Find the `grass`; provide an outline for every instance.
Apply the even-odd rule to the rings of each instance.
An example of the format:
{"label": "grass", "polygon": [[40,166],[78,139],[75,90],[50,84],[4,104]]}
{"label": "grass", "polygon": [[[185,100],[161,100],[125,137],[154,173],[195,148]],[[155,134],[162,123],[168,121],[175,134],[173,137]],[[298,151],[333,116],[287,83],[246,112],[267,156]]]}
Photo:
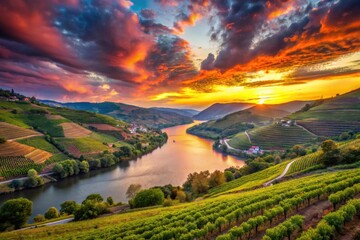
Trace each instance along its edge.
{"label": "grass", "polygon": [[244,133],[240,133],[234,136],[229,142],[230,145],[235,148],[244,150],[249,148],[250,145],[255,145],[260,146],[261,149],[269,150],[278,149],[284,149],[292,147],[294,145],[307,143],[315,140],[315,136],[311,134],[307,131],[298,126],[294,126],[286,127],[275,124],[269,126],[259,127],[247,132],[250,136],[251,142],[250,144]]}
{"label": "grass", "polygon": [[55,154],[46,161],[46,164],[56,163],[61,161],[69,159],[69,157],[64,154],[60,153],[56,154]]}
{"label": "grass", "polygon": [[118,142],[118,139],[113,136],[101,133],[96,132],[92,132],[90,136],[89,137],[96,140],[101,142],[112,143]]}
{"label": "grass", "polygon": [[55,154],[59,153],[59,151],[57,148],[47,141],[46,141],[44,137],[30,137],[32,138],[22,139],[18,140],[17,142],[30,146]]}
{"label": "grass", "polygon": [[109,124],[115,126],[119,124],[121,125],[125,125],[125,123],[121,121],[115,119],[109,116],[104,115],[91,112],[76,110],[64,108],[51,108],[51,112],[56,115],[60,115],[74,122],[79,123],[87,124],[96,123],[100,123]]}
{"label": "grass", "polygon": [[57,138],[56,141],[61,145],[69,152],[75,156],[79,157],[80,155],[85,154],[96,153],[101,152],[110,149],[101,142],[96,140],[89,137],[85,137],[83,138]]}

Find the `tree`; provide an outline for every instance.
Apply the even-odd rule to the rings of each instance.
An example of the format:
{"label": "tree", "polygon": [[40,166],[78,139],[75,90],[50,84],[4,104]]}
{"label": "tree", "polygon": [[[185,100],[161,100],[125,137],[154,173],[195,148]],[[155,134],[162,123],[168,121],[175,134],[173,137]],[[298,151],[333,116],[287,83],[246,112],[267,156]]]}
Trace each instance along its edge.
{"label": "tree", "polygon": [[164,200],[164,196],[163,192],[159,189],[146,189],[148,190],[143,190],[136,194],[135,198],[134,199],[134,207],[137,208],[150,206],[159,205],[163,204]]}
{"label": "tree", "polygon": [[321,148],[324,153],[326,153],[334,150],[338,148],[337,147],[336,143],[332,140],[325,140],[325,141],[321,143]]}
{"label": "tree", "polygon": [[178,190],[176,194],[176,200],[178,200],[182,203],[186,201],[186,193],[183,191],[182,190]]}
{"label": "tree", "polygon": [[85,160],[83,160],[80,165],[80,171],[83,173],[88,173],[90,168],[89,163]]}
{"label": "tree", "polygon": [[110,206],[114,204],[113,198],[110,196],[109,196],[106,201]]}
{"label": "tree", "polygon": [[225,171],[224,174],[225,177],[227,182],[234,180],[234,176],[232,172],[228,171]]}
{"label": "tree", "polygon": [[88,195],[84,201],[81,203],[84,203],[88,201],[101,202],[103,201],[103,197],[99,194],[96,193]]}
{"label": "tree", "polygon": [[191,188],[192,192],[196,194],[207,193],[207,192],[209,188],[209,183],[208,178],[210,174],[209,171],[203,171],[199,173],[194,173],[193,180],[192,178],[191,184]]}
{"label": "tree", "polygon": [[92,219],[97,217],[98,216],[107,212],[107,203],[102,202],[90,201],[86,201],[75,211],[74,216],[74,218],[76,221],[81,220]]}
{"label": "tree", "polygon": [[38,175],[37,171],[34,169],[30,169],[28,172],[28,178],[25,182],[25,186],[31,188],[39,186],[44,184],[44,183],[43,179],[39,176]]}
{"label": "tree", "polygon": [[325,165],[333,165],[339,163],[341,158],[339,149],[338,148],[336,144],[333,140],[325,140],[321,145],[322,150],[323,152],[321,156],[321,160],[323,161]]}
{"label": "tree", "polygon": [[136,195],[141,189],[141,185],[139,184],[131,184],[128,188],[126,194],[127,198],[130,199],[134,198]]}
{"label": "tree", "polygon": [[70,215],[75,213],[74,212],[78,209],[76,208],[79,208],[79,205],[74,201],[67,201],[63,202],[60,206],[61,207],[60,209],[60,213],[62,214],[66,214]]}
{"label": "tree", "polygon": [[214,171],[214,172],[210,174],[209,183],[209,187],[212,188],[214,187],[222,184],[225,183],[225,178],[224,173],[218,170]]}
{"label": "tree", "polygon": [[0,144],[3,143],[7,142],[5,141],[7,140],[3,137],[0,137]]}
{"label": "tree", "polygon": [[51,219],[59,217],[59,213],[57,209],[54,207],[50,207],[46,213],[44,215],[46,219]]}
{"label": "tree", "polygon": [[44,222],[46,220],[44,216],[45,215],[40,214],[36,215],[33,219],[33,220],[35,223]]}
{"label": "tree", "polygon": [[11,182],[10,186],[13,188],[18,189],[22,187],[23,186],[23,182],[21,180],[15,179]]}
{"label": "tree", "polygon": [[65,178],[67,176],[62,165],[58,163],[53,167],[53,171],[62,178]]}
{"label": "tree", "polygon": [[16,199],[12,199],[7,201],[1,206],[0,211],[0,230],[4,230],[9,227],[13,227],[12,226],[16,229],[18,229],[25,224],[32,213],[32,202],[29,200],[25,198],[18,198]]}

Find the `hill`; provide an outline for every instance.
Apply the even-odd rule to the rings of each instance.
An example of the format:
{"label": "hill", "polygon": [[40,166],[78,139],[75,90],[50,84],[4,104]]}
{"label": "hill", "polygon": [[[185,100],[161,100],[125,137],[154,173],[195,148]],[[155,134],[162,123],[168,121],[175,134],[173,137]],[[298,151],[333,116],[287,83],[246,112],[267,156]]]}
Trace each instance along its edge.
{"label": "hill", "polygon": [[[151,108],[143,108],[136,106],[120,103],[109,102],[95,103],[87,102],[83,102],[61,103],[53,101],[41,100],[41,102],[48,105],[57,107],[61,106],[62,107],[93,112],[108,115],[118,119],[120,119],[128,123],[134,123],[140,125],[144,125],[153,128],[164,128],[172,126],[184,124],[191,123],[192,121],[191,117],[184,115],[187,111],[189,115],[189,110],[179,110],[176,112],[174,108],[173,111],[169,110],[163,110]],[[180,111],[182,114],[177,113]]]}
{"label": "hill", "polygon": [[292,147],[293,145],[300,144],[308,143],[315,140],[316,136],[312,134],[300,127],[295,125],[293,126],[283,126],[279,124],[272,124],[272,125],[260,127],[247,131],[248,135],[247,137],[245,133],[237,133],[234,137],[230,139],[229,144],[232,147],[237,149],[246,150],[252,145],[258,146],[262,149],[267,150],[281,150]]}
{"label": "hill", "polygon": [[297,121],[297,124],[302,126],[317,135],[322,136],[337,136],[342,133],[348,131],[360,132],[360,89],[357,89],[348,93],[331,98],[330,99],[320,100],[308,105],[302,110],[290,115],[289,117]]}
{"label": "hill", "polygon": [[283,110],[280,110],[267,105],[257,105],[247,109],[232,113],[222,118],[215,120],[211,120],[207,122],[199,124],[192,127],[187,130],[188,133],[196,135],[202,137],[214,139],[227,137],[246,130],[254,128],[256,126],[267,125],[272,123],[273,118],[282,117],[288,115],[289,113]]}
{"label": "hill", "polygon": [[[26,175],[29,169],[34,168],[39,171],[43,169],[51,169],[53,164],[71,158],[79,158],[83,155],[87,160],[98,159],[107,154],[117,153],[116,159],[121,159],[126,160],[149,152],[165,142],[167,137],[157,130],[145,129],[140,130],[120,120],[117,120],[112,117],[96,113],[79,110],[75,110],[68,108],[54,107],[23,101],[0,101],[0,137],[8,141],[4,143],[0,143],[0,177],[9,178]],[[121,147],[126,146],[126,151]]]}
{"label": "hill", "polygon": [[268,105],[274,108],[289,112],[289,113],[293,113],[300,110],[301,109],[307,104],[310,104],[314,102],[315,101],[293,101],[289,102],[280,104],[276,104]]}
{"label": "hill", "polygon": [[169,108],[154,107],[150,109],[152,109],[165,112],[172,113],[176,113],[176,114],[188,117],[192,117],[198,114],[199,112],[199,111],[191,109],[185,109]]}
{"label": "hill", "polygon": [[[360,169],[316,174],[286,181],[267,187],[257,185],[257,189],[253,189],[229,193],[189,203],[166,207],[159,206],[147,209],[142,209],[84,221],[67,223],[67,224],[23,230],[20,236],[17,231],[0,234],[1,239],[69,239],[75,236],[79,239],[203,239],[234,239],[238,238],[245,239],[262,239],[263,235],[267,235],[265,239],[283,239],[289,236],[294,239],[306,234],[316,233],[318,224],[328,226],[328,232],[320,232],[336,236],[341,235],[335,230],[335,226],[344,228],[345,232],[355,235],[356,231],[353,227],[360,221],[356,214],[360,213],[360,200],[340,201],[337,208],[332,208],[333,196],[347,193],[347,199],[356,199],[359,192]],[[338,214],[342,214],[340,218],[345,220],[340,223],[332,221]],[[344,221],[348,223],[344,227]],[[310,231],[310,227],[316,230]],[[342,216],[346,214],[346,218]]]}
{"label": "hill", "polygon": [[216,103],[205,109],[193,117],[194,119],[199,120],[210,120],[219,119],[231,113],[233,113],[250,107],[254,105],[253,104],[245,103]]}

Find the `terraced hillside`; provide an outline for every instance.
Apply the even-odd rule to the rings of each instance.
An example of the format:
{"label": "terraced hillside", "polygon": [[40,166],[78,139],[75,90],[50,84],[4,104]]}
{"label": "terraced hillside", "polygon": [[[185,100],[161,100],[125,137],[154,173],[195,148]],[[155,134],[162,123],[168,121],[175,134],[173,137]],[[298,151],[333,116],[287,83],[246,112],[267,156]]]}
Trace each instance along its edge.
{"label": "terraced hillside", "polygon": [[8,141],[7,142],[0,144],[0,155],[1,157],[5,157],[14,156],[12,157],[22,156],[31,160],[36,164],[40,164],[44,162],[52,156],[52,154],[46,151],[45,151],[32,147],[26,145],[11,141],[12,142]]}
{"label": "terraced hillside", "polygon": [[19,127],[15,125],[3,122],[0,122],[0,137],[4,137],[7,140],[11,140],[21,138],[25,138],[33,136],[38,136],[42,135],[42,134],[33,130]]}
{"label": "terraced hillside", "polygon": [[[170,207],[157,207],[150,209],[124,213],[86,221],[70,223],[62,225],[23,230],[20,236],[17,232],[1,233],[0,238],[7,239],[69,239],[75,236],[79,239],[217,239],[262,239],[283,239],[290,236],[290,240],[308,234],[310,227],[317,227],[320,222],[330,226],[325,234],[340,236],[341,232],[335,231],[346,222],[356,224],[359,218],[354,215],[360,213],[360,202],[358,198],[360,191],[360,169],[343,171],[323,174],[317,174],[284,182],[271,186],[249,191],[221,195],[216,197]],[[336,212],[344,215],[341,223],[330,221],[335,217],[332,212],[338,211],[332,207],[332,200],[334,195],[343,195],[346,191],[348,197],[339,203],[341,211]]]}
{"label": "terraced hillside", "polygon": [[251,129],[255,126],[260,126],[267,125],[271,124],[274,118],[282,117],[288,115],[289,112],[265,105],[258,105],[253,107],[240,111],[230,114],[220,119],[210,121],[196,125],[188,129],[187,132],[198,136],[203,137],[214,139],[227,137],[246,130]]}
{"label": "terraced hillside", "polygon": [[292,119],[296,119],[298,124],[306,128],[310,131],[320,136],[337,136],[343,132],[350,131],[360,131],[360,89],[354,91],[329,99],[323,101],[322,103],[307,110],[300,111],[289,116]]}
{"label": "terraced hillside", "polygon": [[273,124],[273,125],[261,127],[256,128],[247,132],[250,138],[251,142],[250,143],[248,139],[244,133],[240,133],[231,138],[229,142],[230,146],[239,149],[246,150],[252,145],[260,146],[261,149],[269,150],[278,149],[284,149],[292,147],[294,145],[307,143],[312,141],[317,137],[302,128],[298,126],[282,126],[277,124]]}
{"label": "terraced hillside", "polygon": [[[307,129],[313,133],[319,136],[337,136],[344,132],[351,131],[360,132],[360,121],[356,122],[350,121],[325,121],[306,120],[302,121],[297,121],[297,124]],[[360,115],[360,110],[359,113]]]}
{"label": "terraced hillside", "polygon": [[92,132],[89,130],[75,123],[71,123],[68,122],[60,124],[60,125],[63,129],[64,133],[64,136],[68,138],[76,138],[89,136]]}
{"label": "terraced hillside", "polygon": [[[128,129],[130,126],[121,120],[117,120],[109,116],[84,111],[61,108],[55,108],[43,105],[32,104],[25,102],[7,102],[2,101],[0,104],[0,137],[4,137],[7,139],[16,139],[17,142],[13,141],[0,144],[0,156],[15,159],[21,159],[18,161],[24,162],[21,173],[26,175],[25,166],[32,168],[40,169],[51,169],[53,163],[59,162],[71,158],[78,158],[82,155],[86,156],[87,161],[103,155],[105,150],[108,154],[121,151],[123,146],[128,146],[127,153],[116,157],[123,159],[129,159],[149,152],[158,147],[160,142],[162,143],[167,138],[159,132],[154,130],[150,130],[145,133],[133,133],[132,135]],[[11,169],[10,159],[2,162],[4,169]],[[19,172],[14,170],[12,177],[18,176]],[[11,172],[7,171],[6,178],[11,177]],[[134,144],[141,145],[141,149]],[[33,164],[28,164],[29,159]]]}

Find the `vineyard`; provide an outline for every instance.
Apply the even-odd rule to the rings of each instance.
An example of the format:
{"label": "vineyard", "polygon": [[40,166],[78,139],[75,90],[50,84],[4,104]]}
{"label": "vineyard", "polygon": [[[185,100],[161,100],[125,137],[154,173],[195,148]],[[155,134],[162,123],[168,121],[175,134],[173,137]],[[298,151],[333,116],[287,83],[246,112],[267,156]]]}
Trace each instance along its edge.
{"label": "vineyard", "polygon": [[302,126],[318,136],[337,136],[344,132],[349,131],[351,131],[360,132],[360,122],[338,121],[312,121],[308,120],[306,121],[298,121],[297,124]]}
{"label": "vineyard", "polygon": [[91,131],[75,123],[70,122],[66,122],[59,125],[63,128],[64,136],[68,138],[76,138],[85,137],[91,134]]}
{"label": "vineyard", "polygon": [[89,137],[84,137],[80,138],[57,138],[56,141],[68,152],[77,157],[80,157],[80,155],[87,154],[92,154],[102,152],[106,150],[109,150],[109,147],[108,147],[101,142]]}
{"label": "vineyard", "polygon": [[[318,151],[298,158],[294,160],[296,161],[291,165],[287,174],[288,175],[290,175],[295,173],[299,173],[303,171],[313,169],[311,168],[315,168],[320,165],[320,160],[321,150]],[[348,142],[339,145],[339,150],[343,151],[352,147],[360,147],[360,141],[359,139]]]}
{"label": "vineyard", "polygon": [[302,144],[310,142],[314,140],[315,136],[311,134],[307,131],[297,126],[292,126],[286,127],[278,125],[269,125],[271,126],[260,127],[247,131],[251,140],[251,144],[243,133],[240,133],[234,136],[228,143],[233,147],[239,149],[247,150],[251,145],[255,145],[260,146],[261,149],[269,150],[278,149],[284,149],[289,148],[297,144]]}
{"label": "vineyard", "polygon": [[[345,221],[351,222],[355,214],[360,212],[359,200],[349,200],[358,197],[360,190],[360,169],[314,175],[277,184],[273,186],[234,194],[228,194],[187,204],[184,204],[166,208],[157,208],[116,215],[87,221],[36,229],[24,230],[20,236],[16,232],[4,233],[0,236],[6,239],[42,239],[54,237],[58,239],[69,239],[75,235],[79,239],[189,239],[216,239],[220,240],[239,239],[282,239],[286,237],[292,239],[315,232],[309,227],[315,227],[319,224],[326,224],[330,225],[329,231],[331,235],[339,234],[338,229],[342,227]],[[317,207],[322,206],[320,215],[313,216],[306,211]],[[332,209],[334,194],[342,196],[337,204],[340,209]],[[334,216],[341,214],[343,221],[337,222],[334,227]],[[329,213],[323,216],[323,207]],[[317,239],[315,238],[302,238],[306,239]]]}
{"label": "vineyard", "polygon": [[22,156],[28,159],[33,161],[33,163],[37,164],[41,164],[43,163],[52,156],[52,154],[46,151],[29,146],[20,143],[9,141],[6,142],[0,145],[0,157],[15,157]]}
{"label": "vineyard", "polygon": [[262,171],[247,175],[232,181],[223,184],[213,188],[209,190],[209,196],[217,195],[226,192],[233,192],[247,190],[263,184],[268,181],[280,175],[284,170],[289,161],[287,161],[282,163],[268,168]]}
{"label": "vineyard", "polygon": [[36,136],[43,135],[35,131],[28,129],[19,127],[8,123],[2,122],[0,122],[0,137],[5,137],[5,139],[10,140],[19,138],[23,138],[31,136]]}
{"label": "vineyard", "polygon": [[14,156],[4,157],[0,156],[0,176],[5,178],[7,179],[13,177],[26,175],[28,171],[28,170],[33,169],[37,170],[39,172],[41,171],[43,166],[41,165],[36,164],[31,160],[25,157],[18,157]]}

